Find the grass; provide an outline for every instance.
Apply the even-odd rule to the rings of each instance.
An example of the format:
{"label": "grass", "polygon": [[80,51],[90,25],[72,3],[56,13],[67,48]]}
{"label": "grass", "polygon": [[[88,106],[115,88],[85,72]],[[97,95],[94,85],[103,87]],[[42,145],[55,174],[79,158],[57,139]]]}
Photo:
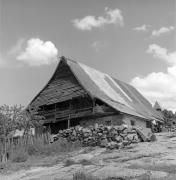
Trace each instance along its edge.
{"label": "grass", "polygon": [[76,164],[80,164],[84,166],[91,165],[92,165],[94,164],[90,161],[86,159],[83,159],[78,162],[75,161],[71,159],[67,159],[64,164],[65,168],[66,167]]}
{"label": "grass", "polygon": [[[82,145],[78,142],[68,142],[61,139],[51,144],[49,144],[41,138],[34,138],[32,142],[32,144],[30,140],[27,145],[28,146],[25,146],[24,139],[19,140],[18,144],[14,145],[13,144],[13,149],[9,147],[8,154],[9,152],[9,158],[7,162],[5,163],[1,163],[0,161],[0,171],[1,173],[6,172],[9,170],[11,171],[15,171],[21,169],[25,169],[26,167],[37,166],[51,166],[58,163],[59,162],[64,158],[65,154],[67,154],[75,151],[80,149]],[[42,160],[47,158],[47,161]],[[52,158],[55,157],[54,159]]]}
{"label": "grass", "polygon": [[73,179],[71,180],[128,180],[121,177],[109,177],[101,179],[97,177],[92,176],[91,174],[87,174],[83,172],[77,172],[73,175]]}
{"label": "grass", "polygon": [[171,134],[166,136],[166,138],[172,138],[176,137],[176,134],[174,133]]}
{"label": "grass", "polygon": [[45,155],[47,156],[55,154],[59,154],[63,152],[67,152],[67,153],[72,151],[77,150],[81,147],[81,144],[78,142],[68,142],[62,139],[54,142],[51,144],[47,144],[43,143],[40,139],[35,141],[34,142],[33,144],[28,146],[28,154],[31,155]]}
{"label": "grass", "polygon": [[82,154],[86,154],[96,149],[94,148],[96,147],[93,147],[89,146],[91,147],[87,147],[80,153]]}
{"label": "grass", "polygon": [[166,172],[170,174],[175,174],[176,166],[176,165],[170,165],[170,164],[168,165],[164,163],[160,163],[156,165],[150,165],[152,164],[148,165],[140,165],[134,164],[130,166],[128,166],[128,168],[133,169],[142,169],[150,171],[161,171]]}
{"label": "grass", "polygon": [[70,165],[77,164],[74,160],[70,159],[67,159],[64,164],[65,167],[72,166]]}
{"label": "grass", "polygon": [[27,152],[23,149],[20,151],[21,150],[17,150],[12,154],[14,155],[10,158],[12,158],[11,161],[14,162],[19,163],[27,161],[28,157],[28,156]]}
{"label": "grass", "polygon": [[81,159],[83,160],[79,161],[79,164],[84,165],[82,166],[93,165],[93,163],[89,160],[85,159]]}
{"label": "grass", "polygon": [[121,162],[125,162],[133,160],[135,160],[147,157],[151,157],[151,155],[136,155],[138,156],[130,157],[125,157],[125,158],[121,160]]}

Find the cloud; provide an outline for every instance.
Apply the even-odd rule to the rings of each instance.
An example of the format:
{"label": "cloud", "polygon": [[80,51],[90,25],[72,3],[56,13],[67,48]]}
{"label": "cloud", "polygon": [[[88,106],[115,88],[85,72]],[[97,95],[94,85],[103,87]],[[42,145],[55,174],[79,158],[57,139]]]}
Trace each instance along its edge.
{"label": "cloud", "polygon": [[94,41],[91,45],[95,50],[97,52],[105,46],[104,44],[98,41]]}
{"label": "cloud", "polygon": [[16,56],[21,52],[22,52],[25,47],[25,39],[24,38],[20,38],[15,45],[11,47],[8,53],[9,55]]}
{"label": "cloud", "polygon": [[106,7],[105,10],[105,17],[101,16],[97,17],[90,15],[83,17],[85,18],[80,19],[76,19],[72,20],[73,25],[77,28],[81,30],[92,30],[92,28],[98,28],[106,25],[111,24],[122,26],[124,25],[124,22],[123,17],[121,13],[121,10],[117,9],[115,9],[113,10]]}
{"label": "cloud", "polygon": [[151,44],[146,52],[152,54],[154,57],[159,58],[167,62],[172,65],[176,65],[176,51],[174,52],[167,52],[169,51],[165,48],[158,46],[160,45],[155,44]]}
{"label": "cloud", "polygon": [[146,32],[148,31],[147,25],[145,24],[142,25],[138,27],[133,28],[133,30],[137,31],[141,31]]}
{"label": "cloud", "polygon": [[157,100],[158,101],[159,101],[164,108],[168,108],[168,109],[176,111],[176,60],[176,51],[172,52],[169,53],[167,49],[159,46],[155,44],[151,45],[150,45],[147,51],[149,53],[153,55],[153,57],[164,60],[168,63],[168,66],[165,73],[163,72],[153,72],[144,77],[136,77],[132,79],[131,84],[137,88],[141,93],[153,103]]}
{"label": "cloud", "polygon": [[158,30],[153,30],[152,32],[152,36],[158,37],[162,35],[163,34],[169,33],[170,32],[174,30],[176,28],[172,26],[169,27],[162,27]]}
{"label": "cloud", "polygon": [[54,62],[56,62],[58,53],[58,51],[55,46],[51,41],[48,41],[44,42],[44,41],[37,38],[31,38],[33,39],[29,39],[27,42],[21,41],[19,41],[16,46],[15,48],[14,46],[11,52],[12,52],[17,54],[16,59],[17,60],[21,62],[25,63],[31,66],[35,66],[48,65]]}

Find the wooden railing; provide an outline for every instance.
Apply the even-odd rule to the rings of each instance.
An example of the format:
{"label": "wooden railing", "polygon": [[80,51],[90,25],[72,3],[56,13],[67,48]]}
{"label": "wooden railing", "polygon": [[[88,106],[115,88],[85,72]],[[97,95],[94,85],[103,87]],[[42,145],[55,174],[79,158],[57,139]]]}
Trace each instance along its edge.
{"label": "wooden railing", "polygon": [[41,114],[47,118],[45,119],[51,118],[52,120],[52,118],[56,119],[59,118],[59,119],[61,118],[70,116],[70,118],[80,117],[84,115],[89,114],[93,112],[93,107],[88,107],[86,108],[82,108],[74,110],[69,110],[69,109],[61,111],[54,109],[46,111],[40,111],[40,115]]}
{"label": "wooden railing", "polygon": [[[60,110],[54,109],[46,111],[40,111],[41,114],[45,117],[47,121],[56,121],[56,119],[58,120],[62,120],[82,117],[87,116],[93,116],[91,115],[97,116],[109,114],[114,113],[114,111],[104,111],[103,107],[98,107],[100,108],[94,107],[95,108],[91,107],[85,107],[87,108],[82,108],[69,110],[69,109],[64,110]],[[108,110],[110,110],[109,108]]]}

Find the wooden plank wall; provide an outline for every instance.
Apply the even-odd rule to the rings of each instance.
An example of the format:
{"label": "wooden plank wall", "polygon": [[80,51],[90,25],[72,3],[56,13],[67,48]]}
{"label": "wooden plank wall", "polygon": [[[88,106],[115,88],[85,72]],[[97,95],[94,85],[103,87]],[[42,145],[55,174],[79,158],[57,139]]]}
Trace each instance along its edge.
{"label": "wooden plank wall", "polygon": [[33,102],[32,105],[37,106],[52,104],[59,102],[68,100],[75,97],[81,96],[85,94],[87,94],[87,92],[81,87],[71,71],[67,65],[61,62],[55,74],[50,82],[46,87]]}

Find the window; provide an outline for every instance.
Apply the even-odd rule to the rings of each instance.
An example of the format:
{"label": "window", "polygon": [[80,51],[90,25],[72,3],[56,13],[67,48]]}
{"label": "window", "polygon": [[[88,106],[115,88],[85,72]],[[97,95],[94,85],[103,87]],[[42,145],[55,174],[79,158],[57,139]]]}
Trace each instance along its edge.
{"label": "window", "polygon": [[131,122],[131,126],[135,126],[135,121],[133,120],[129,121]]}

